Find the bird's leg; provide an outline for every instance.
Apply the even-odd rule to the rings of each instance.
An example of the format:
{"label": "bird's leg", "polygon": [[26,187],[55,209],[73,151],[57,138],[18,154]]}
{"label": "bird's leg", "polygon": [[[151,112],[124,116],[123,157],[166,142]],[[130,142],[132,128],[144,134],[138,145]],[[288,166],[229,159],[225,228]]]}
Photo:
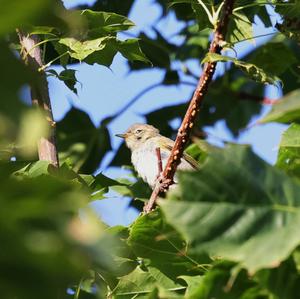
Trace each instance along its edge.
{"label": "bird's leg", "polygon": [[146,214],[152,211],[154,208],[155,207],[157,198],[160,193],[164,193],[167,191],[169,186],[171,182],[171,180],[164,177],[162,173],[161,174],[157,179],[156,184],[153,190],[153,192],[148,202],[144,205],[143,212]]}
{"label": "bird's leg", "polygon": [[166,193],[166,190],[167,192],[169,185],[174,181],[171,179],[165,178],[163,174],[163,169],[160,147],[156,148],[156,152],[158,169],[158,174],[156,178],[156,183],[152,194],[149,200],[145,205],[143,209],[143,212],[147,214],[147,213],[151,212],[156,204],[156,200],[159,193]]}
{"label": "bird's leg", "polygon": [[158,147],[155,149],[156,151],[158,170],[157,181],[161,175],[161,174],[163,171],[162,161],[160,148]]}
{"label": "bird's leg", "polygon": [[161,152],[159,147],[156,148],[156,153],[158,165],[158,174],[156,179],[157,181],[160,185],[160,192],[164,192],[163,193],[167,191],[167,189],[171,182],[171,180],[169,179],[164,178],[163,174],[162,176],[163,171],[163,167],[162,163]]}
{"label": "bird's leg", "polygon": [[158,176],[157,180],[160,186],[160,192],[161,192],[165,193],[168,189],[169,186],[172,182],[172,180],[164,177],[162,173]]}

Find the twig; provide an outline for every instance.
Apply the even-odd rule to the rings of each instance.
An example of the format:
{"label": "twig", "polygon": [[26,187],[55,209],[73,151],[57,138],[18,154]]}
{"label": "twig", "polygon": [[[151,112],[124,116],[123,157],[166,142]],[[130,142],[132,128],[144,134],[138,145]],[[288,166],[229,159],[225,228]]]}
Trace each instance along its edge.
{"label": "twig", "polygon": [[[201,76],[184,118],[178,132],[176,139],[166,166],[162,174],[163,182],[157,182],[150,198],[150,199],[144,208],[144,213],[149,213],[155,204],[158,196],[161,192],[162,183],[166,190],[173,182],[173,178],[184,151],[184,148],[188,141],[192,128],[194,124],[202,102],[212,79],[216,66],[216,62],[210,62],[205,65]],[[217,24],[213,40],[212,40],[209,51],[211,53],[216,53],[220,54],[222,49],[222,43],[224,42],[230,16],[231,16],[234,4],[234,0],[225,0],[221,17]]]}
{"label": "twig", "polygon": [[39,42],[37,36],[28,34],[21,31],[22,30],[17,30],[17,31],[22,49],[21,55],[23,60],[26,65],[28,65],[36,75],[36,82],[32,82],[30,87],[31,91],[31,95],[32,105],[39,107],[45,114],[46,118],[49,123],[50,132],[49,136],[45,136],[41,137],[38,143],[38,149],[39,159],[42,160],[48,161],[52,164],[57,167],[59,166],[58,155],[56,146],[55,135],[55,130],[56,124],[53,118],[50,99],[47,79],[44,71],[39,71],[43,66],[41,48],[37,45]]}

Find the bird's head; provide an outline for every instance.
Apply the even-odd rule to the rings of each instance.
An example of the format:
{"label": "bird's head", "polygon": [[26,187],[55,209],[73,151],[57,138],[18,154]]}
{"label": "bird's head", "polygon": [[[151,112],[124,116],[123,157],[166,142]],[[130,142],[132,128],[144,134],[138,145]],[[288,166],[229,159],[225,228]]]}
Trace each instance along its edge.
{"label": "bird's head", "polygon": [[139,123],[131,125],[124,134],[116,134],[117,137],[124,138],[127,146],[132,151],[139,148],[140,146],[144,144],[144,142],[150,138],[155,137],[159,135],[159,130],[152,126],[147,124],[137,124]]}

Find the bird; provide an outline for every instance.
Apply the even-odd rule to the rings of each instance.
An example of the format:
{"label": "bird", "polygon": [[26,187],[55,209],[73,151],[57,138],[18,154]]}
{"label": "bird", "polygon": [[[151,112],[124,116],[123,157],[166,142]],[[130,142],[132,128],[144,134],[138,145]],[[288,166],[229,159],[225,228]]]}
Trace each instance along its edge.
{"label": "bird", "polygon": [[[174,141],[160,134],[159,130],[152,125],[146,124],[135,123],[128,128],[123,134],[116,134],[116,136],[124,139],[127,146],[131,152],[131,161],[139,176],[154,190],[159,174],[158,157],[156,151],[157,147],[160,149],[162,168],[164,169],[174,144]],[[198,169],[198,163],[192,157],[185,153],[184,154],[177,169],[182,170],[194,170]],[[174,180],[175,184],[177,181],[176,176]]]}

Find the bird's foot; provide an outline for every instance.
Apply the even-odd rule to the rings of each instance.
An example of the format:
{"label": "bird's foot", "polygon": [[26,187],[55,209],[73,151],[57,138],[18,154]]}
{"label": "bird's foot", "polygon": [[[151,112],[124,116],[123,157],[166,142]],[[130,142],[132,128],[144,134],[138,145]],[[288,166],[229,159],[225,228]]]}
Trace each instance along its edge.
{"label": "bird's foot", "polygon": [[161,192],[165,193],[168,189],[170,185],[172,182],[172,180],[164,177],[165,176],[159,175],[161,176],[158,176],[157,180],[160,186],[160,192]]}

